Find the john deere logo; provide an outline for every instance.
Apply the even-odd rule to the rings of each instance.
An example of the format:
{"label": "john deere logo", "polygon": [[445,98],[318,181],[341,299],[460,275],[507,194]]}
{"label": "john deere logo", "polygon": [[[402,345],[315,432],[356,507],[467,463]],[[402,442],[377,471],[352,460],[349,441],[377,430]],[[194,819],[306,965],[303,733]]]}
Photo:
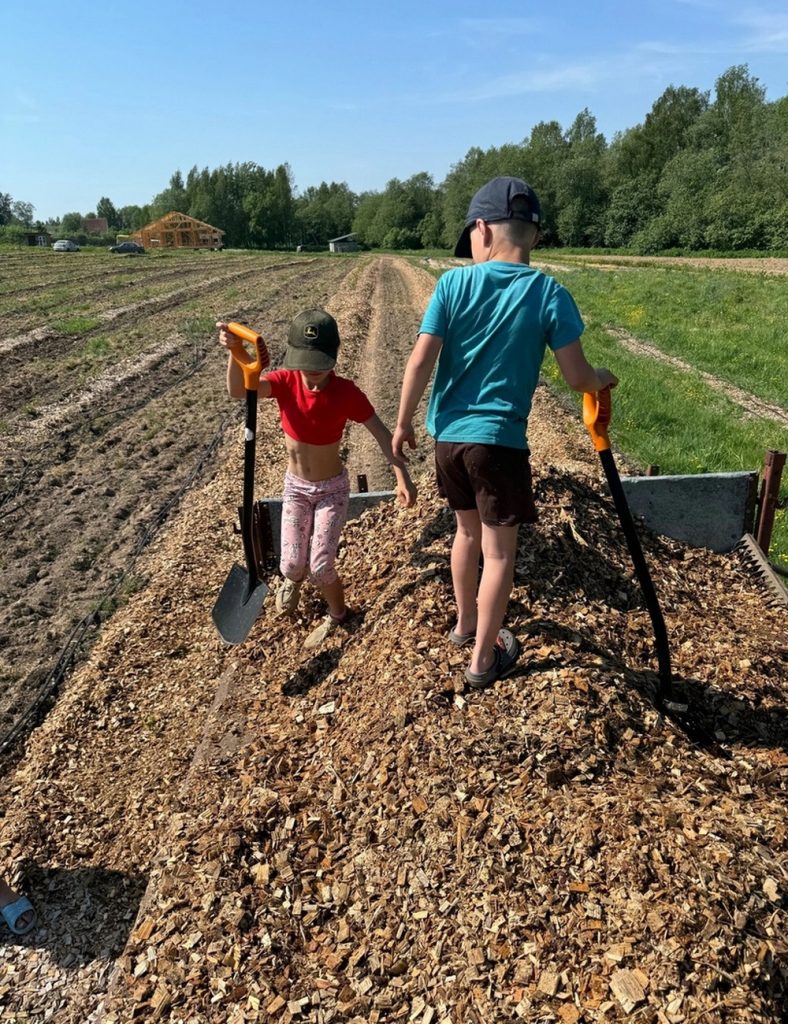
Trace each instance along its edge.
{"label": "john deere logo", "polygon": [[318,328],[314,325],[310,324],[305,326],[304,331],[304,336],[309,339],[313,340],[318,338]]}

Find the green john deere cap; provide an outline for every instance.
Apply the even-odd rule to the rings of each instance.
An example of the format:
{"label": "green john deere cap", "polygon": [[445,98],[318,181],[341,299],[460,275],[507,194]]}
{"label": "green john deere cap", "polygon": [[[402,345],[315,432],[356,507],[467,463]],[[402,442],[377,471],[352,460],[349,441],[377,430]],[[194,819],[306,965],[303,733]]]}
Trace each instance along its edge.
{"label": "green john deere cap", "polygon": [[293,320],[289,330],[287,346],[282,366],[289,369],[317,372],[332,369],[336,362],[340,341],[337,323],[331,315],[322,310],[311,309],[301,312]]}

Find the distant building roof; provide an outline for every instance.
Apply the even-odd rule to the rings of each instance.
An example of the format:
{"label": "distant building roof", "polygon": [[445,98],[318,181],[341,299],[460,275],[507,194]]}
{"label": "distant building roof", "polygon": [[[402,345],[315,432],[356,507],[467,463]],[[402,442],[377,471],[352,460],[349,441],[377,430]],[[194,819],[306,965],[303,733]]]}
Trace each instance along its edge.
{"label": "distant building roof", "polygon": [[336,242],[343,241],[355,238],[355,233],[351,231],[351,233],[336,237],[327,241],[331,242]]}

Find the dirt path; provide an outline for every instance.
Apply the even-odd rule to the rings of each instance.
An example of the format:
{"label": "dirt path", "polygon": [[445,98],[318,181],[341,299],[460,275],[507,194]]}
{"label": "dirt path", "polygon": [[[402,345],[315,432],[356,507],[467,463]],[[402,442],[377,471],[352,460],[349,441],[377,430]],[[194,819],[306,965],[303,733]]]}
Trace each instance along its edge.
{"label": "dirt path", "polygon": [[591,265],[600,269],[621,270],[620,264],[656,264],[666,266],[674,266],[678,265],[694,267],[701,269],[721,269],[742,272],[781,276],[788,275],[788,259],[777,257],[747,258],[673,257],[616,255],[608,262],[598,256],[571,254],[566,257],[567,262],[576,262],[582,264]]}
{"label": "dirt path", "polygon": [[[559,250],[554,250],[550,260],[543,260],[538,248],[533,255],[533,265],[544,270],[570,271],[578,266],[590,266],[595,268],[613,271],[627,269],[627,263],[633,267],[638,265],[689,266],[704,269],[721,269],[742,272],[781,276],[788,275],[788,258],[770,257],[750,258],[671,257],[615,255],[608,260],[596,255],[586,255],[571,253],[562,256]],[[430,258],[425,261],[428,265],[444,268],[461,265],[465,262],[454,258],[438,259]]]}
{"label": "dirt path", "polygon": [[788,412],[779,406],[765,402],[748,392],[732,384],[664,352],[655,346],[636,338],[622,328],[606,328],[606,331],[628,350],[638,355],[645,355],[657,361],[689,373],[697,373],[706,384],[713,389],[720,392],[751,415],[775,421],[788,426]]}
{"label": "dirt path", "polygon": [[[778,612],[770,611],[735,561],[646,536],[674,650],[674,670],[730,751],[701,750],[655,719],[652,635],[611,506],[601,495],[597,459],[576,418],[540,387],[529,427],[542,522],[521,537],[509,621],[526,645],[523,672],[484,694],[462,694],[457,684],[465,659],[443,641],[452,619],[448,556],[452,524],[424,468],[417,510],[377,509],[347,527],[341,565],[359,621],[312,656],[302,650],[303,637],[322,607],[308,587],[296,621],[276,619],[267,606],[244,646],[225,648],[210,624],[210,608],[240,545],[232,532],[241,474],[242,448],[235,425],[227,430],[212,478],[192,488],[136,568],[143,585],[111,619],[15,766],[0,780],[4,863],[21,867],[44,926],[28,939],[0,947],[0,1004],[8,1018],[55,1024],[125,1024],[133,1020],[234,1024],[250,1021],[410,1021],[485,1024],[521,1019],[603,1022],[627,1017],[616,994],[627,980],[643,1018],[771,1023],[783,997],[778,964],[784,931],[778,851],[785,842],[786,692]],[[340,322],[346,371],[368,365],[365,345],[387,341],[405,355],[429,281],[396,259],[338,263],[328,277],[294,278],[287,296],[238,307],[252,324],[283,320],[271,341],[276,353],[293,310],[312,302],[331,308]],[[258,440],[258,493],[279,493],[285,458],[273,403],[263,403]],[[384,401],[398,391],[400,365],[392,359],[368,386]]]}
{"label": "dirt path", "polygon": [[[399,403],[399,389],[405,364],[414,344],[421,317],[434,286],[434,279],[430,274],[416,270],[404,260],[382,258],[374,266],[374,278],[367,282],[367,288],[371,290],[372,315],[358,367],[358,382],[368,395],[381,419],[393,431],[396,421]],[[393,475],[376,443],[363,428],[352,427],[350,433],[350,451],[349,466],[352,474],[364,473],[367,477],[370,490],[390,490],[394,484]],[[414,473],[429,456],[423,445],[416,453],[407,453]],[[422,403],[419,414],[419,426],[423,423],[424,407]]]}

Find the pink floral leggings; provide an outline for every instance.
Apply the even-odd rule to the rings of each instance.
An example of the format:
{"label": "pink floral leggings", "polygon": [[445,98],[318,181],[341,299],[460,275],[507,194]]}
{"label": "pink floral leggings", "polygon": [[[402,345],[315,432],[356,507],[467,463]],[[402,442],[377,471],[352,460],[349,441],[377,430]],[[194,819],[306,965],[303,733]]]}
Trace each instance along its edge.
{"label": "pink floral leggings", "polygon": [[327,585],[336,581],[338,577],[335,567],[335,560],[341,531],[347,518],[350,490],[348,471],[344,469],[339,475],[317,482],[308,481],[287,472],[285,477],[281,525],[281,546],[280,569],[283,575],[294,581],[303,581],[308,569],[311,578],[316,585]]}

